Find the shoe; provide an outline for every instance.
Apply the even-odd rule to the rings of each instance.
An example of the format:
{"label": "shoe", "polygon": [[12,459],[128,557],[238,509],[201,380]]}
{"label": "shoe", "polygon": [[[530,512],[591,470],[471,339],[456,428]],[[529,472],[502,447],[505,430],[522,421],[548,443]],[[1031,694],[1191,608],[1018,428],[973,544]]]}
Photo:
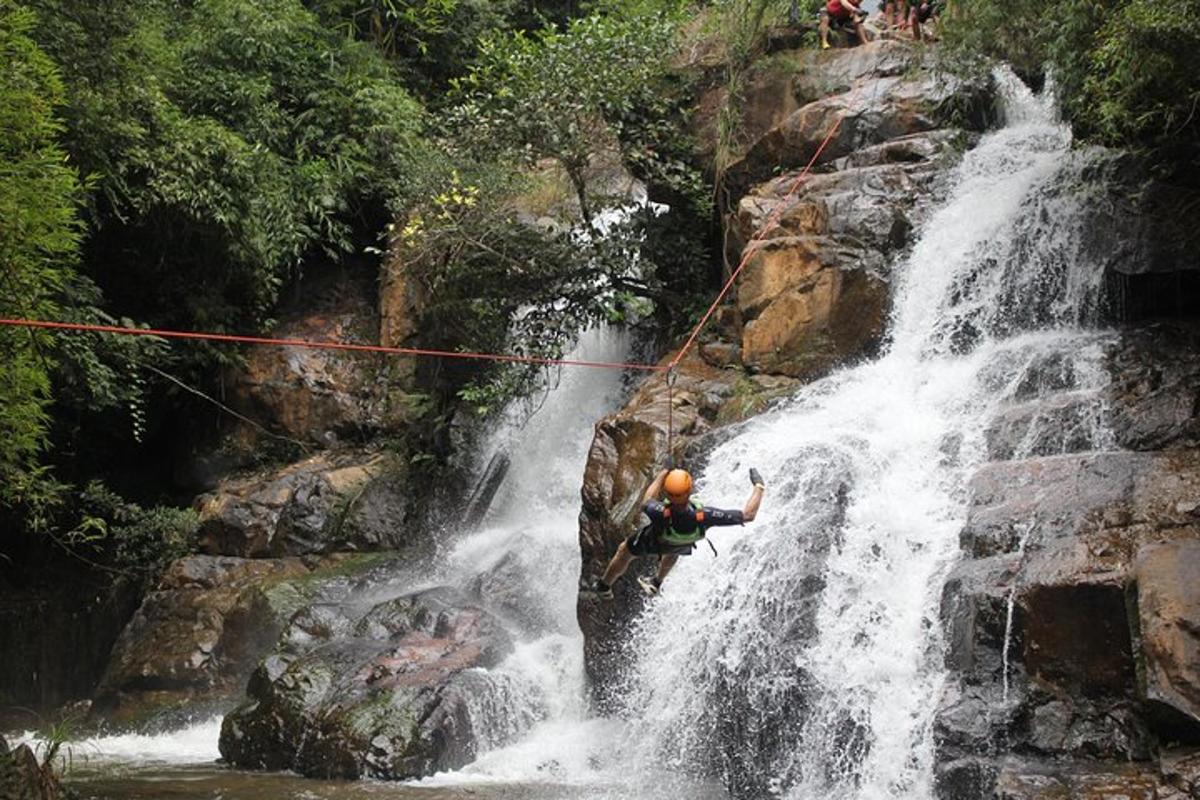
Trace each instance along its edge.
{"label": "shoe", "polygon": [[598,578],[590,587],[590,591],[596,595],[600,600],[611,601],[614,599],[613,588]]}
{"label": "shoe", "polygon": [[821,50],[826,50],[830,49],[830,44],[827,42],[822,42],[821,45]]}
{"label": "shoe", "polygon": [[649,597],[655,597],[661,592],[661,580],[657,577],[652,577],[648,578],[643,576],[638,578],[638,582],[644,593]]}

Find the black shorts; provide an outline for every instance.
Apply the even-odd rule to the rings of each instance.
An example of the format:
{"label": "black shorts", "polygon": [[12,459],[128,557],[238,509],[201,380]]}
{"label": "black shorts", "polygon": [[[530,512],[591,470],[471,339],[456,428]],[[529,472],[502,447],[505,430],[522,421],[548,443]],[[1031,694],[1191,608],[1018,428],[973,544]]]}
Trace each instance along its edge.
{"label": "black shorts", "polygon": [[653,532],[652,526],[648,525],[630,536],[624,541],[631,554],[635,556],[660,555],[690,555],[694,548],[695,544],[679,545],[672,545],[664,542]]}

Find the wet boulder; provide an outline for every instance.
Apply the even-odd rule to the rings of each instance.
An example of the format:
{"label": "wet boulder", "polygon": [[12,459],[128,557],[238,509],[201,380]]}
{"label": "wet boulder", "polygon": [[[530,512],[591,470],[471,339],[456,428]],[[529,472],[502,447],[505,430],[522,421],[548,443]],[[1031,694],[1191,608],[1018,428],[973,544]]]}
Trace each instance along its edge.
{"label": "wet boulder", "polygon": [[500,622],[453,591],[441,589],[388,599],[354,615],[341,608],[330,612],[322,623],[309,610],[294,617],[292,629],[283,634],[284,650],[265,659],[251,677],[245,702],[224,719],[220,742],[221,754],[234,765],[248,768],[289,769],[314,777],[406,779],[464,766],[484,747],[504,742],[533,723],[532,711],[513,715],[511,708],[531,708],[528,703],[512,703],[512,695],[529,689],[512,676],[492,670],[513,646]]}
{"label": "wet boulder", "polygon": [[6,742],[0,736],[0,800],[55,800],[71,796],[60,782],[52,764],[44,764],[29,745],[20,745],[10,750]]}
{"label": "wet boulder", "polygon": [[1200,447],[1200,325],[1183,323],[1157,323],[1125,332],[1108,357],[1107,369],[1113,380],[1105,393],[1110,413],[1107,420],[1120,447],[1141,451]]}
{"label": "wet boulder", "polygon": [[170,728],[198,711],[220,711],[232,706],[257,662],[274,648],[276,641],[292,614],[322,592],[345,593],[344,577],[375,565],[377,558],[359,556],[337,557],[306,563],[297,558],[277,559],[248,559],[196,555],[175,561],[143,602],[119,636],[94,697],[92,717],[123,727]]}
{"label": "wet boulder", "polygon": [[200,515],[199,548],[205,554],[260,558],[352,551],[373,551],[402,549],[420,543],[410,524],[410,492],[405,465],[391,455],[368,452],[339,452],[327,451],[283,468],[267,470],[223,481],[214,491],[196,500]]}
{"label": "wet boulder", "polygon": [[[1188,597],[1181,591],[1192,556],[1187,548],[1200,539],[1200,529],[1189,509],[1200,492],[1200,457],[1194,451],[1092,452],[993,463],[982,468],[971,481],[971,502],[961,540],[968,557],[955,566],[943,592],[942,617],[948,640],[947,663],[952,675],[934,718],[940,780],[948,787],[940,797],[992,797],[1107,796],[1128,777],[1130,791],[1142,786],[1114,764],[1150,761],[1158,735],[1177,736],[1188,715],[1189,671],[1175,666],[1189,658]],[[1037,754],[1047,761],[1029,760],[1019,772],[1004,772],[1001,761],[1010,753]],[[995,795],[988,787],[975,793],[955,794],[952,786],[985,784],[997,780]],[[1063,758],[1082,759],[1080,775],[1052,764]],[[1136,635],[1141,624],[1149,624],[1155,639]],[[1146,699],[1159,713],[1146,714]]]}
{"label": "wet boulder", "polygon": [[993,796],[997,800],[1056,800],[1060,798],[1086,798],[1090,800],[1161,800],[1161,780],[1152,767],[1140,764],[1133,764],[1081,762],[1048,764],[1011,758],[999,769]]}

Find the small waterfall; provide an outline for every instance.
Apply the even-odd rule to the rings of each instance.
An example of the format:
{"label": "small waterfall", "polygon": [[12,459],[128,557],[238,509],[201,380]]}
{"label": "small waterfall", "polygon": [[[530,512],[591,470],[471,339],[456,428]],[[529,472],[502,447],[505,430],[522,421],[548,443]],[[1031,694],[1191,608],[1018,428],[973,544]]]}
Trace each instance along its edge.
{"label": "small waterfall", "polygon": [[1035,97],[1009,72],[996,74],[1008,112],[1006,126],[986,136],[958,166],[951,197],[929,221],[906,263],[899,266],[889,345],[882,357],[804,388],[789,404],[753,421],[714,451],[698,481],[698,495],[712,505],[740,507],[748,493],[747,467],[759,467],[769,484],[760,518],[742,530],[713,532],[723,556],[685,558],[630,637],[626,711],[637,753],[647,763],[719,777],[736,797],[841,798],[927,798],[932,793],[932,719],[945,675],[938,604],[944,577],[956,559],[967,506],[966,481],[988,457],[989,440],[1007,432],[993,423],[1002,413],[1033,402],[1033,412],[1008,422],[1020,430],[1010,456],[1073,446],[1055,435],[1061,417],[1035,406],[1053,392],[1076,397],[1075,436],[1103,441],[1096,391],[1103,384],[1104,333],[1096,331],[1103,270],[1086,253],[1087,153],[1072,153],[1070,131],[1055,118],[1052,97]]}
{"label": "small waterfall", "polygon": [[[578,539],[579,481],[585,466],[595,421],[618,407],[627,388],[623,374],[616,370],[564,369],[541,396],[513,403],[481,450],[484,464],[496,453],[506,453],[511,465],[479,530],[466,535],[449,554],[444,567],[446,582],[462,584],[474,581],[483,589],[483,602],[505,618],[522,634],[514,653],[487,676],[502,687],[502,705],[480,709],[479,719],[492,721],[503,729],[485,737],[484,748],[502,745],[459,772],[426,779],[423,784],[540,781],[572,783],[601,779],[589,752],[599,736],[609,736],[616,722],[587,719],[581,637],[574,614],[579,571]],[[613,328],[585,331],[571,357],[602,361],[626,361],[630,347],[628,335]],[[532,719],[534,724],[511,727],[513,719]]]}

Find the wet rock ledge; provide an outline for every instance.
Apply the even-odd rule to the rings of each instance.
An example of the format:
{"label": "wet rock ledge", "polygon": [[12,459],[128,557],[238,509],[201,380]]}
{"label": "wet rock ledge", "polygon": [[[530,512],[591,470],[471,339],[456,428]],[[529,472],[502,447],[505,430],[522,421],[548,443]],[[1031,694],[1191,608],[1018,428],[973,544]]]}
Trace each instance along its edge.
{"label": "wet rock ledge", "polygon": [[[942,605],[951,676],[936,717],[938,796],[947,800],[1085,798],[1200,798],[1200,448],[1200,325],[1164,323],[1126,331],[1110,346],[1106,362],[1112,381],[1096,399],[1111,438],[1099,442],[1068,435],[1027,442],[1024,454],[1003,442],[1021,434],[1003,427],[992,432],[997,460],[983,467],[971,482],[972,502],[961,540],[966,555],[946,584]],[[1038,413],[1018,413],[1010,417],[1029,426]],[[1039,413],[1054,413],[1052,398]]]}

